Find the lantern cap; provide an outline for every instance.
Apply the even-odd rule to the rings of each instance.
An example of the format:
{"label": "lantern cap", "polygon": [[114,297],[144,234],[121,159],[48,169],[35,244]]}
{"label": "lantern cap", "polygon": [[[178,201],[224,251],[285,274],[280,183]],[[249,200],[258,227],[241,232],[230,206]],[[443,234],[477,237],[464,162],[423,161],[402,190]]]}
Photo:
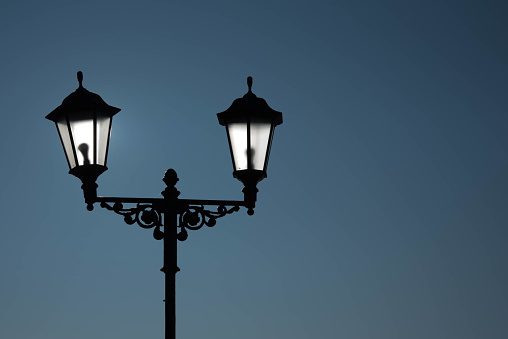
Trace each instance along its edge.
{"label": "lantern cap", "polygon": [[98,95],[87,90],[82,86],[83,74],[80,70],[77,75],[79,86],[76,90],[65,98],[60,106],[59,106],[46,116],[46,118],[55,122],[63,115],[67,113],[97,110],[112,116],[119,112],[120,109],[109,105]]}
{"label": "lantern cap", "polygon": [[252,91],[252,77],[247,77],[248,91],[242,98],[236,99],[228,109],[222,112],[217,114],[218,119],[220,124],[224,126],[229,122],[246,117],[252,117],[272,120],[275,125],[282,124],[282,113],[271,109],[265,100],[256,96]]}

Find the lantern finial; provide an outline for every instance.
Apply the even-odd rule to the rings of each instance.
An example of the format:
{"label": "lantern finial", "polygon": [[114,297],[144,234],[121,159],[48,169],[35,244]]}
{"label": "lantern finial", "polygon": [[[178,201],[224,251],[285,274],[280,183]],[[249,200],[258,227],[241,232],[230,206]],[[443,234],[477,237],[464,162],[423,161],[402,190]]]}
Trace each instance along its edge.
{"label": "lantern finial", "polygon": [[250,93],[252,92],[251,89],[253,81],[253,79],[250,75],[247,79],[248,89],[249,89],[248,92]]}
{"label": "lantern finial", "polygon": [[78,81],[79,83],[79,87],[82,88],[83,74],[81,71],[78,71],[77,74]]}

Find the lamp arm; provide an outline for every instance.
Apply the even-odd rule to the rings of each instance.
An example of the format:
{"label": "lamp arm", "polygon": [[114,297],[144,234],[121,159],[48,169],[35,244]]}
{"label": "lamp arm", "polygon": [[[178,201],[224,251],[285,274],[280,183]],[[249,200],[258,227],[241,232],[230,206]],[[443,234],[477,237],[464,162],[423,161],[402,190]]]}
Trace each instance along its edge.
{"label": "lamp arm", "polygon": [[206,205],[227,206],[235,206],[239,207],[246,206],[246,205],[245,201],[225,200],[214,200],[192,199],[178,199],[178,202],[179,206],[200,205]]}
{"label": "lamp arm", "polygon": [[[212,227],[216,225],[216,219],[220,218],[226,215],[239,211],[241,206],[245,206],[245,202],[239,201],[203,200],[182,199],[177,199],[178,209],[178,228],[180,229],[177,235],[177,239],[184,242],[188,236],[187,229],[192,230],[197,230],[205,226]],[[216,206],[216,211],[205,209],[205,205],[212,205]]]}
{"label": "lamp arm", "polygon": [[164,199],[162,198],[140,198],[118,197],[105,197],[99,196],[101,197],[96,197],[95,202],[98,202],[103,203],[101,202],[110,203],[142,203],[159,204],[163,204]]}
{"label": "lamp arm", "polygon": [[[114,212],[124,217],[124,221],[129,225],[137,223],[141,227],[147,229],[154,228],[153,237],[158,240],[163,239],[164,235],[160,228],[162,227],[162,216],[165,211],[165,199],[161,198],[139,198],[117,197],[96,197],[94,202],[100,202],[101,207]],[[239,211],[241,206],[246,206],[246,201],[216,200],[190,199],[176,199],[178,219],[179,220],[178,227],[181,230],[177,233],[177,237],[181,242],[188,238],[187,230],[195,230],[199,229],[205,225],[209,227],[215,226],[217,219],[229,214]],[[212,206],[216,206],[215,210],[209,209],[205,209],[205,205]],[[137,204],[130,208],[124,207],[124,204]]]}
{"label": "lamp arm", "polygon": [[[123,216],[125,222],[129,225],[136,223],[141,227],[147,229],[154,228],[153,237],[157,240],[161,240],[164,238],[164,234],[159,227],[163,226],[162,222],[163,206],[163,199],[112,198],[97,197],[100,202],[100,206]],[[131,208],[124,208],[124,203],[136,203],[136,206]],[[113,202],[113,206],[109,205]]]}
{"label": "lamp arm", "polygon": [[[178,197],[180,193],[174,186],[179,180],[176,173],[173,169],[169,169],[165,174],[163,180],[167,186],[162,193],[165,198],[139,198],[117,197],[99,197],[95,194],[89,194],[86,200],[88,210],[92,210],[94,203],[99,202],[101,207],[123,216],[126,223],[130,225],[136,223],[141,227],[147,229],[154,228],[154,238],[160,240],[164,238],[164,233],[160,229],[163,225],[163,215],[168,213],[178,219],[178,224],[174,225],[181,230],[177,234],[177,240],[184,241],[188,238],[187,229],[196,230],[205,225],[209,227],[215,226],[217,219],[229,214],[239,211],[241,207],[248,207],[247,213],[252,216],[255,203],[257,190],[255,186],[244,187],[244,201],[224,200],[180,199]],[[135,207],[125,208],[123,204],[136,204]],[[205,209],[206,204],[208,206],[216,206],[215,210]],[[97,186],[94,181],[94,187],[96,190]]]}

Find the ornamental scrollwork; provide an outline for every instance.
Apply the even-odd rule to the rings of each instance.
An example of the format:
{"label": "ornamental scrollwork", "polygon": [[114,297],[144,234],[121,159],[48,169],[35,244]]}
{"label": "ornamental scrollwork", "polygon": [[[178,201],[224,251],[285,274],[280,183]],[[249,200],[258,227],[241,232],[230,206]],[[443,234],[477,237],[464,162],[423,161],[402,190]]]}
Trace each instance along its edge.
{"label": "ornamental scrollwork", "polygon": [[155,226],[153,237],[158,240],[163,239],[164,235],[160,228],[162,225],[162,219],[161,214],[152,204],[144,204],[138,203],[134,208],[125,208],[121,202],[115,202],[112,206],[105,202],[101,202],[100,206],[123,216],[125,222],[129,225],[136,223],[141,227],[147,229],[154,228]]}
{"label": "ornamental scrollwork", "polygon": [[228,214],[231,214],[240,210],[240,206],[235,206],[228,208],[222,204],[217,207],[217,211],[210,211],[205,209],[204,206],[187,206],[185,210],[180,213],[179,220],[179,225],[180,231],[177,236],[180,241],[186,240],[188,236],[186,229],[193,230],[197,230],[204,226],[212,227],[216,225],[216,219],[224,216]]}

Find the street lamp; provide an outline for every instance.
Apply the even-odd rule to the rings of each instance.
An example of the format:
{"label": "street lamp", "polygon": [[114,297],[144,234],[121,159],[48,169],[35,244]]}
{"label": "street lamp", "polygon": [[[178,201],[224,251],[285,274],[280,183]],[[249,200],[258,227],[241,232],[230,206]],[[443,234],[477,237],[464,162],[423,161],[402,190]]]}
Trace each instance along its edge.
{"label": "street lamp", "polygon": [[110,134],[112,117],[121,110],[105,103],[100,96],[85,89],[82,85],[83,76],[82,72],[77,72],[79,86],[76,90],[63,100],[62,104],[45,117],[50,120],[55,122],[70,169],[69,173],[81,179],[86,203],[89,210],[92,210],[96,195],[96,179],[107,169],[106,164]]}
{"label": "street lamp", "polygon": [[244,191],[244,199],[248,208],[248,214],[252,216],[256,197],[257,190],[256,186],[258,182],[265,178],[271,145],[275,126],[282,124],[282,113],[274,110],[269,107],[265,100],[254,95],[251,90],[252,84],[252,77],[248,77],[247,81],[249,90],[243,97],[235,100],[229,109],[223,112],[217,114],[218,118],[220,124],[226,127],[231,155],[232,157],[234,170],[233,175],[245,185]]}
{"label": "street lamp", "polygon": [[[188,236],[187,230],[196,230],[205,225],[212,227],[216,224],[216,219],[237,211],[242,207],[246,207],[249,215],[253,214],[258,190],[256,184],[266,177],[267,165],[275,126],[282,124],[282,113],[271,109],[266,102],[252,93],[252,77],[247,78],[249,91],[241,98],[236,99],[226,111],[217,114],[218,120],[226,129],[234,169],[233,176],[243,183],[244,201],[185,199],[178,198],[180,193],[175,186],[179,179],[173,169],[166,170],[163,180],[167,186],[161,193],[164,198],[134,198],[97,196],[97,177],[107,169],[106,165],[112,118],[120,109],[106,104],[99,95],[90,92],[82,86],[83,76],[82,72],[78,72],[79,87],[64,100],[61,105],[45,117],[55,122],[70,170],[69,173],[81,179],[87,209],[92,211],[95,203],[124,217],[124,221],[128,224],[136,223],[143,228],[153,229],[153,237],[164,242],[164,264],[161,270],[165,275],[165,339],[174,339],[176,323],[175,310],[175,274],[180,270],[177,266],[177,240],[184,241]],[[206,209],[205,206],[215,206],[215,210]],[[124,204],[136,204],[132,207],[124,207]]]}

